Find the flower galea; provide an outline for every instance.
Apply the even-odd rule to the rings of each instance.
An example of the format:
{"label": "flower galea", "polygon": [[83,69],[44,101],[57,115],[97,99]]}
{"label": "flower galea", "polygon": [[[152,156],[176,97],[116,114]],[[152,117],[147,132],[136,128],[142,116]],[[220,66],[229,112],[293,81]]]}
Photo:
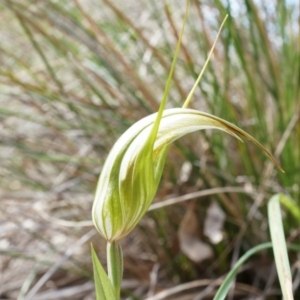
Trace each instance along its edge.
{"label": "flower galea", "polygon": [[[92,211],[93,221],[100,234],[108,241],[116,241],[127,235],[136,225],[146,212],[152,202],[158,187],[161,177],[169,144],[184,135],[198,130],[210,128],[215,129],[219,129],[228,133],[239,139],[240,136],[252,141],[258,146],[263,149],[276,165],[278,165],[270,153],[258,142],[248,134],[236,126],[222,119],[206,113],[192,109],[184,108],[173,108],[164,110],[159,116],[159,112],[148,116],[135,123],[123,134],[115,144],[110,152],[104,165],[99,179]],[[157,130],[153,129],[157,124]]]}

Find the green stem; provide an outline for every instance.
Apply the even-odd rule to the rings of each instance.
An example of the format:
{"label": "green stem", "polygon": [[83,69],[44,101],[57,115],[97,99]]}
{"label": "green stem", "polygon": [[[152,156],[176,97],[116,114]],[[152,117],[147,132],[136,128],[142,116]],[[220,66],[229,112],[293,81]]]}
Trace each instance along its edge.
{"label": "green stem", "polygon": [[116,299],[120,299],[120,291],[123,274],[123,260],[122,251],[121,247],[118,242],[114,241],[115,242],[107,242],[107,261],[108,277],[111,283],[114,290],[115,291]]}

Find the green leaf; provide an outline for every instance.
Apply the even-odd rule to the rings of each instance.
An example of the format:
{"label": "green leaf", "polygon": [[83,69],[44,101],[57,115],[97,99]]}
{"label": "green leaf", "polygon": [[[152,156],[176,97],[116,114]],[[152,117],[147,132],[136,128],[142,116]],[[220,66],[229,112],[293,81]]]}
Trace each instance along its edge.
{"label": "green leaf", "polygon": [[286,300],[293,300],[292,279],[289,261],[287,252],[287,248],[284,234],[281,214],[280,205],[280,201],[283,196],[284,195],[276,194],[269,200],[268,207],[268,214],[269,224],[275,260],[283,297]]}
{"label": "green leaf", "polygon": [[112,286],[110,281],[99,260],[92,245],[91,246],[91,251],[93,264],[94,276],[95,287],[96,297],[97,300],[117,300]]}
{"label": "green leaf", "polygon": [[300,210],[297,204],[290,198],[284,195],[280,195],[280,201],[282,205],[284,205],[285,208],[289,210],[291,214],[295,217],[295,219],[299,221],[300,219]]}
{"label": "green leaf", "polygon": [[233,282],[234,281],[239,269],[248,258],[259,251],[265,249],[270,248],[272,247],[272,243],[265,243],[260,245],[259,245],[247,251],[237,262],[233,268],[228,274],[220,287],[217,292],[213,300],[222,300],[226,297],[231,286]]}

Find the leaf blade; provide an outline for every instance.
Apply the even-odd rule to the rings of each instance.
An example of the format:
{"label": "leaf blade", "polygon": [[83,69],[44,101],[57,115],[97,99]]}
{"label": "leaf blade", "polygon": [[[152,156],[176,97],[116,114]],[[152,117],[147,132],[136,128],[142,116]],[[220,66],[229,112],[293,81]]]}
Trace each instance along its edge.
{"label": "leaf blade", "polygon": [[110,281],[101,264],[92,245],[91,246],[91,250],[93,266],[94,276],[95,287],[96,297],[97,300],[117,300],[116,296]]}
{"label": "leaf blade", "polygon": [[236,276],[239,269],[242,265],[248,258],[256,253],[261,250],[267,249],[272,247],[272,243],[268,242],[270,243],[264,243],[257,246],[249,250],[239,259],[231,270],[227,275],[225,279],[214,297],[213,300],[221,300],[225,299],[232,284],[235,279]]}

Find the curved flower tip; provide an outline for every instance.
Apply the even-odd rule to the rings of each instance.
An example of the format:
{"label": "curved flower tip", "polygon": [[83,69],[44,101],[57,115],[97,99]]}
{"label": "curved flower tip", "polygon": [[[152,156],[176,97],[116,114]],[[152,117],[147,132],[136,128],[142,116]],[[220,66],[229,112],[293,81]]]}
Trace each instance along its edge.
{"label": "curved flower tip", "polygon": [[106,240],[111,241],[118,240],[127,235],[136,225],[146,212],[152,201],[157,190],[162,173],[169,144],[188,133],[207,128],[219,129],[228,133],[239,139],[243,137],[252,141],[264,151],[277,166],[279,166],[272,156],[261,144],[248,134],[236,126],[224,120],[209,114],[192,109],[178,108],[174,108],[165,110],[159,124],[159,128],[153,145],[149,142],[154,123],[157,117],[157,113],[153,114],[142,119],[130,127],[119,139],[115,144],[110,152],[104,165],[99,179],[93,206],[92,216],[95,226],[99,232]]}

